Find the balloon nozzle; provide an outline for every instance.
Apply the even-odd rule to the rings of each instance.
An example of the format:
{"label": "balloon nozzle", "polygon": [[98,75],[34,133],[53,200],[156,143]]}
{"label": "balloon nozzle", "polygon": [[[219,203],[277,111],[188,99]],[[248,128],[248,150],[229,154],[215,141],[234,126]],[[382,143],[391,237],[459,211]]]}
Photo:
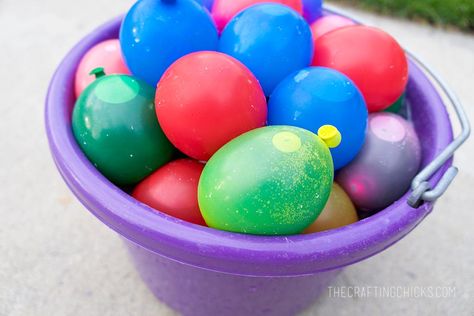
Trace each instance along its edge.
{"label": "balloon nozzle", "polygon": [[331,125],[322,125],[318,130],[318,135],[329,148],[335,148],[339,146],[342,140],[342,138],[341,134],[337,128],[335,126]]}
{"label": "balloon nozzle", "polygon": [[91,75],[95,75],[96,79],[100,78],[104,76],[106,76],[106,74],[103,67],[98,67],[94,69],[88,74]]}

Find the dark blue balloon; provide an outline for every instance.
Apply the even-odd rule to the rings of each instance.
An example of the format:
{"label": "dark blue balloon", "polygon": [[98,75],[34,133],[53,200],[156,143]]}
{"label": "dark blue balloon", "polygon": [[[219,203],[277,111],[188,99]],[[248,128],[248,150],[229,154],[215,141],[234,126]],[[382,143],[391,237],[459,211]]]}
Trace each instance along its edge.
{"label": "dark blue balloon", "polygon": [[271,3],[265,3],[252,6],[240,12],[229,22],[223,31],[219,43],[219,50],[239,60],[252,71],[259,81],[266,95],[270,95],[279,82],[294,71],[309,66],[313,56],[313,42],[310,27],[301,15],[287,6]]}
{"label": "dark blue balloon", "polygon": [[314,22],[314,21],[322,15],[322,0],[302,0],[303,6],[303,11],[305,19],[310,23]]}
{"label": "dark blue balloon", "polygon": [[151,85],[155,86],[166,69],[179,58],[192,52],[204,50],[216,50],[218,43],[218,35],[216,27],[208,11],[201,5],[193,0],[139,0],[128,12],[121,26],[120,37],[121,46],[125,61],[131,72],[136,76],[141,78]]}
{"label": "dark blue balloon", "polygon": [[211,10],[214,2],[214,0],[196,0],[205,6],[208,10]]}
{"label": "dark blue balloon", "polygon": [[277,86],[270,98],[268,108],[268,125],[290,125],[304,128],[316,133],[321,126],[328,124],[337,127],[342,136],[342,142],[338,147],[331,149],[335,169],[340,169],[354,159],[360,150],[365,140],[368,113],[363,96],[354,83],[345,75],[335,70],[322,67],[308,67],[290,75]]}

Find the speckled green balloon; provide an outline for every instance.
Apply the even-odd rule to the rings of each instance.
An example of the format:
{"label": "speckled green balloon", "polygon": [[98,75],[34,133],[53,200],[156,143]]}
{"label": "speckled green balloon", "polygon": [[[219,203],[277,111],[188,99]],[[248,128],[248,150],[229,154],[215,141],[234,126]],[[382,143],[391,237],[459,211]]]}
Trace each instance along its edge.
{"label": "speckled green balloon", "polygon": [[117,185],[130,185],[138,182],[171,159],[173,152],[173,147],[165,136],[158,123],[154,107],[154,89],[144,82],[133,77],[125,75],[113,75],[107,76],[98,69],[95,74],[99,77],[85,89],[78,99],[73,110],[72,125],[75,137],[82,150],[100,172]]}
{"label": "speckled green balloon", "polygon": [[300,128],[287,126],[268,126],[251,131],[238,137],[220,149],[207,163],[201,177],[198,190],[199,206],[208,226],[222,230],[259,235],[287,235],[300,233],[316,219],[323,209],[329,197],[333,180],[333,163],[329,149],[319,137],[311,132]]}

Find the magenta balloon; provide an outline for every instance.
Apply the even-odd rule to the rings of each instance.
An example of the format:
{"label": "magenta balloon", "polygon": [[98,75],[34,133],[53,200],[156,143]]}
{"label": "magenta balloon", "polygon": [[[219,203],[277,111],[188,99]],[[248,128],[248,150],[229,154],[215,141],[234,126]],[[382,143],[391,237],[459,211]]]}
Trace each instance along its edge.
{"label": "magenta balloon", "polygon": [[111,39],[99,43],[91,48],[82,58],[77,70],[75,80],[75,91],[77,98],[87,86],[95,80],[95,76],[89,74],[94,68],[102,67],[107,75],[114,74],[131,74],[126,66],[121,52],[119,40],[117,39]]}
{"label": "magenta balloon", "polygon": [[318,19],[313,23],[311,24],[311,28],[314,40],[325,34],[329,32],[346,26],[355,25],[355,22],[347,18],[341,16],[333,15],[327,15],[329,16],[324,16]]}

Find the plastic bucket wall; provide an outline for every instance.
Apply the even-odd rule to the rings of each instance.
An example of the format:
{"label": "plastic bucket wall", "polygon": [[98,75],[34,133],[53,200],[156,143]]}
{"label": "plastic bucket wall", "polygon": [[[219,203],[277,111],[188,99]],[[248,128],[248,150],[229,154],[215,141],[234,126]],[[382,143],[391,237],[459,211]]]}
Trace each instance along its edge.
{"label": "plastic bucket wall", "polygon": [[310,275],[290,277],[255,277],[220,273],[184,264],[153,253],[133,243],[126,241],[135,264],[142,278],[156,297],[184,315],[294,315],[312,304],[320,294],[324,292],[335,276],[339,273],[340,269],[326,271]]}
{"label": "plastic bucket wall", "polygon": [[[46,103],[45,118],[47,134],[53,158],[66,183],[79,200],[97,217],[125,239],[140,274],[156,296],[175,309],[188,315],[293,314],[308,306],[328,284],[341,268],[369,257],[385,249],[403,237],[416,227],[433,208],[433,203],[426,203],[416,209],[407,206],[408,193],[392,205],[375,215],[343,228],[317,234],[280,237],[265,237],[235,234],[198,226],[178,220],[156,211],[136,201],[103,177],[89,162],[77,145],[71,131],[71,114],[74,103],[73,83],[75,71],[80,59],[89,48],[100,41],[118,36],[120,17],[94,31],[71,50],[58,68],[51,82]],[[427,165],[452,139],[451,124],[441,99],[429,81],[416,65],[410,62],[410,78],[407,95],[411,107],[411,116],[422,142],[423,165]],[[448,162],[429,180],[433,186],[452,162]]]}

